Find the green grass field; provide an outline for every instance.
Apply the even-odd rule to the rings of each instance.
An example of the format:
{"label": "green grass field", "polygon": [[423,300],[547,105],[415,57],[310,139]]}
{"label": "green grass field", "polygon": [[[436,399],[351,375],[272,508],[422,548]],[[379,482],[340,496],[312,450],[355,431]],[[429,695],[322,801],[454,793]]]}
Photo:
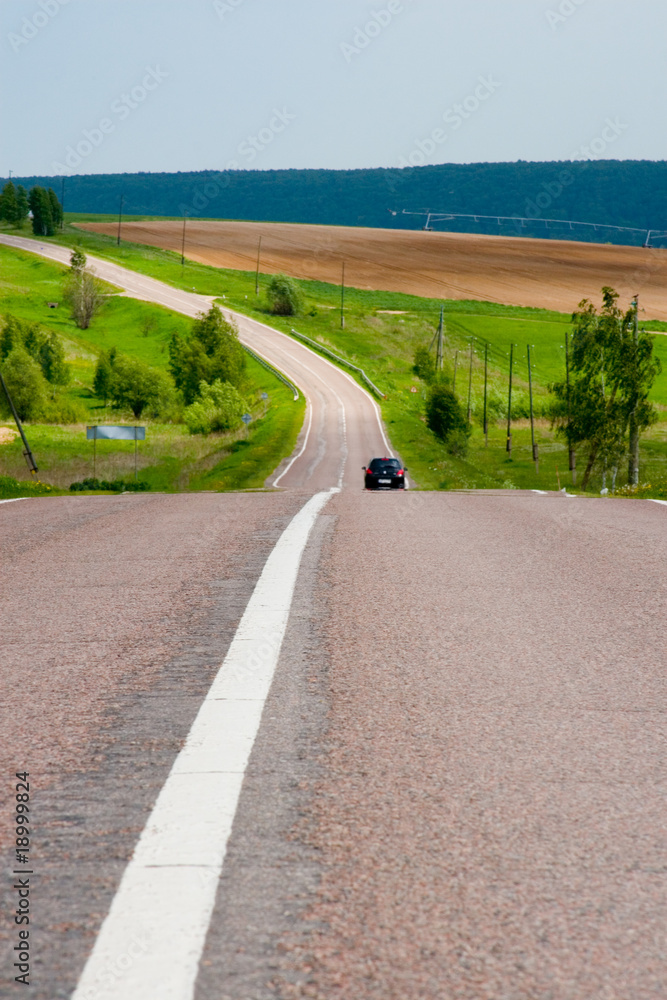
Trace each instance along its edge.
{"label": "green grass field", "polygon": [[[168,365],[168,340],[174,331],[186,332],[192,323],[188,318],[163,308],[122,296],[111,296],[88,330],[78,330],[63,303],[53,310],[47,303],[61,301],[64,267],[0,245],[0,316],[11,314],[61,334],[74,375],[66,394],[84,404],[89,422],[102,423],[134,422],[132,416],[104,406],[92,393],[91,384],[98,352],[111,346],[161,369]],[[142,418],[141,423],[147,425],[147,442],[139,445],[139,476],[157,490],[258,488],[284,456],[291,454],[302,423],[305,404],[302,398],[295,403],[290,390],[249,356],[247,370],[254,422],[230,434],[190,435],[183,425],[164,424]],[[25,428],[39,467],[39,478],[63,489],[70,483],[92,475],[92,444],[85,439],[85,423],[66,427],[30,423]],[[97,478],[126,478],[134,475],[134,444],[106,441],[97,443]],[[27,472],[19,437],[0,443],[0,473],[24,480]],[[5,436],[11,434],[12,421],[5,420]],[[268,405],[260,398],[263,391],[269,396]]]}
{"label": "green grass field", "polygon": [[[304,313],[294,320],[270,315],[263,292],[271,276],[260,275],[260,296],[255,295],[255,272],[225,270],[189,262],[182,266],[178,254],[124,242],[118,248],[113,238],[76,230],[69,217],[64,231],[52,241],[80,247],[86,252],[112,260],[173,285],[220,298],[224,304],[289,333],[292,327],[361,366],[386,395],[381,408],[395,447],[421,488],[442,488],[510,486],[551,490],[570,482],[565,447],[542,418],[535,429],[540,449],[539,476],[531,460],[530,430],[524,418],[528,412],[527,345],[531,345],[535,413],[545,413],[549,383],[563,377],[565,335],[569,328],[570,315],[541,310],[471,301],[425,299],[401,293],[345,289],[345,328],[340,327],[340,287],[313,281],[300,281],[305,298]],[[431,343],[443,305],[445,321],[445,365],[452,377],[456,366],[456,391],[466,406],[469,392],[474,427],[467,459],[454,459],[427,429],[423,417],[425,387],[411,372],[415,347]],[[661,408],[661,421],[642,438],[641,480],[664,477],[667,471],[667,337],[657,336],[655,350],[664,367],[651,396]],[[506,454],[504,419],[492,421],[487,449],[481,430],[485,344],[488,344],[489,396],[496,417],[506,411],[510,345],[514,345],[513,388],[513,446],[511,458]],[[163,355],[173,315],[164,310],[164,321],[140,338],[132,334],[135,350],[156,365],[156,354]],[[115,342],[100,324],[96,333],[95,348]],[[667,331],[667,323],[652,322],[645,325],[657,332]],[[102,217],[79,216],[76,221],[94,220]],[[579,455],[579,468],[584,469],[584,455]],[[592,480],[592,488],[599,489],[598,480]],[[469,362],[472,343],[472,376]],[[136,339],[147,341],[137,348]]]}

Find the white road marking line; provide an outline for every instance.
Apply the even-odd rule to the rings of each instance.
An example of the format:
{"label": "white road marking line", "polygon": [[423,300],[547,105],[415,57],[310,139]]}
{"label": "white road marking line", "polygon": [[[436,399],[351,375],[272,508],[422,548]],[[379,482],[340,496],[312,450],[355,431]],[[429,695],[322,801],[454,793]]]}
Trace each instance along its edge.
{"label": "white road marking line", "polygon": [[547,491],[543,491],[538,489],[532,489],[531,492],[542,495],[547,495]]}
{"label": "white road marking line", "polygon": [[651,503],[652,502],[664,505],[667,505],[667,501],[658,499],[650,498],[646,498],[649,499]]}
{"label": "white road marking line", "polygon": [[308,413],[309,414],[306,434],[301,449],[298,454],[293,457],[283,471],[274,481],[272,485],[276,487],[278,483],[289,470],[294,463],[302,456],[305,451],[309,438],[312,422],[312,405],[310,400],[307,397]]}
{"label": "white road marking line", "polygon": [[71,1000],[192,1000],[201,955],[214,905],[219,879],[247,764],[254,743],[284,637],[301,558],[315,520],[335,489],[314,495],[289,523],[267,560],[224,661],[204,701],[142,833]]}
{"label": "white road marking line", "polygon": [[16,498],[11,498],[0,500],[0,503],[16,502],[17,500],[21,500],[28,499],[28,497],[18,497]]}

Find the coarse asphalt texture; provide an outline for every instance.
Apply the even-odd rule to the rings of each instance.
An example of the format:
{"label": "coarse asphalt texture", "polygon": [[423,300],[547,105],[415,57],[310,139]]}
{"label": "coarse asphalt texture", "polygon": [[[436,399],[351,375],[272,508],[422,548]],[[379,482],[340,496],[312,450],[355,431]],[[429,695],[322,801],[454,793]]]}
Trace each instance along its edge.
{"label": "coarse asphalt texture", "polygon": [[[292,467],[287,489],[271,493],[51,498],[0,505],[5,583],[0,751],[10,803],[14,771],[30,770],[33,866],[31,995],[39,1000],[70,998],[149,813],[231,640],[264,564],[284,528],[316,489],[340,486],[318,518],[304,555],[280,658],[246,775],[196,982],[194,1000],[376,1000],[657,1000],[667,995],[665,738],[666,507],[648,502],[520,493],[364,493],[360,457],[383,444],[376,414],[356,397],[329,396],[325,368],[316,368],[322,397],[320,429]],[[3,975],[0,996],[13,996],[13,813],[3,808]]]}

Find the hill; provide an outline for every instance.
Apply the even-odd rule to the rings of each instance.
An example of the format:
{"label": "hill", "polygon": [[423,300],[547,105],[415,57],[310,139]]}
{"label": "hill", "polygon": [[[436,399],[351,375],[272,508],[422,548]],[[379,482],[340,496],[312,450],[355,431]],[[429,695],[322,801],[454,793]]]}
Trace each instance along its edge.
{"label": "hill", "polygon": [[[182,216],[382,228],[417,229],[425,221],[401,211],[431,211],[584,221],[604,225],[637,227],[637,232],[591,231],[569,232],[567,237],[598,242],[641,244],[648,230],[667,230],[667,162],[588,160],[574,162],[445,164],[434,166],[348,170],[317,170],[215,171],[89,175],[68,176],[64,183],[65,208],[70,212],[117,213],[122,194],[124,212],[130,215]],[[451,231],[563,238],[565,227],[536,221],[523,228],[514,223],[455,220],[439,226]],[[13,178],[18,183],[51,186],[61,195],[62,176]]]}
{"label": "hill", "polygon": [[[294,276],[337,284],[341,282],[341,265],[344,260],[346,284],[358,288],[404,292],[428,298],[488,301],[571,313],[584,296],[598,302],[603,284],[615,287],[625,305],[638,292],[645,319],[667,320],[667,250],[620,246],[605,246],[568,242],[458,234],[318,226],[189,220],[186,224],[185,257],[200,263],[248,271],[255,268],[259,239],[261,235],[261,270],[266,273],[284,272]],[[181,253],[183,226],[179,221],[156,220],[141,222],[125,221],[122,227],[123,239]],[[79,226],[98,233],[116,236],[116,223],[83,223]]]}

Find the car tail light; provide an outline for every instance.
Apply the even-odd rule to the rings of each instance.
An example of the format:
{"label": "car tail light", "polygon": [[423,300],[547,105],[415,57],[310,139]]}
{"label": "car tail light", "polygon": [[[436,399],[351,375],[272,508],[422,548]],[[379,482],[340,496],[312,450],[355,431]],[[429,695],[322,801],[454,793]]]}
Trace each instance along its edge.
{"label": "car tail light", "polygon": [[403,469],[399,469],[397,472],[397,475],[404,475],[404,473]]}

